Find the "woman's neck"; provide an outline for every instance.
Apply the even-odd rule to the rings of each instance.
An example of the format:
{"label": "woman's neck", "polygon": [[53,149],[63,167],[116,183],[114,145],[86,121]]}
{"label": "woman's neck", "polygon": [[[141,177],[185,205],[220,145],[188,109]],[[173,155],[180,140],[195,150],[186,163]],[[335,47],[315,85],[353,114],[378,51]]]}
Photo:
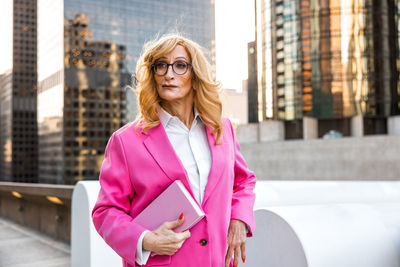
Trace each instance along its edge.
{"label": "woman's neck", "polygon": [[190,128],[194,118],[193,105],[193,103],[189,104],[185,103],[173,102],[175,103],[167,102],[162,102],[161,105],[163,109],[173,116],[175,116],[179,118],[185,125],[189,130]]}

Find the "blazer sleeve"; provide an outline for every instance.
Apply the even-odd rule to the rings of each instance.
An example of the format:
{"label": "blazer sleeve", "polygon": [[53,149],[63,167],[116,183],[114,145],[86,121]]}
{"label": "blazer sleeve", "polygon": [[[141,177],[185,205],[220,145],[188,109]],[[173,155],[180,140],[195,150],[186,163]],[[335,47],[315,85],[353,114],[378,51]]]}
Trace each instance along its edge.
{"label": "blazer sleeve", "polygon": [[111,137],[107,145],[105,152],[105,157],[102,165],[99,179],[101,187],[97,201],[92,212],[92,217],[95,228],[109,246],[131,265],[135,266],[135,258],[137,243],[142,233],[146,229],[138,224],[132,222],[132,218],[129,214],[132,199],[134,195],[134,190],[131,183],[124,151],[123,144],[118,135],[114,133]]}
{"label": "blazer sleeve", "polygon": [[246,223],[248,228],[247,236],[250,237],[252,236],[254,231],[255,225],[254,213],[253,209],[255,200],[255,194],[253,191],[255,187],[256,178],[253,172],[249,170],[245,161],[240,151],[240,148],[235,136],[231,122],[228,119],[229,126],[232,133],[232,137],[234,149],[234,181],[232,201],[231,212],[231,219],[237,219],[242,221]]}

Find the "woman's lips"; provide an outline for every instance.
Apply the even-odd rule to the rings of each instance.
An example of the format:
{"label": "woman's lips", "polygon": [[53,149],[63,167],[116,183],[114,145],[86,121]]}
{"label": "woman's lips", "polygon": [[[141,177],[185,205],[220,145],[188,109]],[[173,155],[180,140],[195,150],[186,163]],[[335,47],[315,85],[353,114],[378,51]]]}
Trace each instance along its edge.
{"label": "woman's lips", "polygon": [[173,85],[162,85],[163,88],[168,89],[173,89],[178,87],[174,85]]}

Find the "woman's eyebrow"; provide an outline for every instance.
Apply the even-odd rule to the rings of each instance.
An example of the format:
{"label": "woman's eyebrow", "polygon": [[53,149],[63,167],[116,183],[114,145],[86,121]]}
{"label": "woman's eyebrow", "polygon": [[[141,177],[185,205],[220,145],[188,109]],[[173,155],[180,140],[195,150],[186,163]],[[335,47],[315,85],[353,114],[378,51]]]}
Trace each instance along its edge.
{"label": "woman's eyebrow", "polygon": [[[179,57],[175,57],[175,59],[181,58],[187,60],[186,57],[182,56],[177,56]],[[169,59],[167,57],[163,56],[164,57],[160,57],[159,60],[162,59]]]}
{"label": "woman's eyebrow", "polygon": [[179,56],[174,59],[176,59],[181,58],[186,60],[186,57],[182,56]]}

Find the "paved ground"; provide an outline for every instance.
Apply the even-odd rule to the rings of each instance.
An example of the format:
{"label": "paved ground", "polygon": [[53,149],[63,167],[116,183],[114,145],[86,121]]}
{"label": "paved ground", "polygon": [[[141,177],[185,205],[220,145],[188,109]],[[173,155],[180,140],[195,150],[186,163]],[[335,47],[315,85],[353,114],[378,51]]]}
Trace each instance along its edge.
{"label": "paved ground", "polygon": [[11,221],[0,217],[0,267],[70,267],[70,247],[64,243],[54,240],[35,231],[23,227]]}

